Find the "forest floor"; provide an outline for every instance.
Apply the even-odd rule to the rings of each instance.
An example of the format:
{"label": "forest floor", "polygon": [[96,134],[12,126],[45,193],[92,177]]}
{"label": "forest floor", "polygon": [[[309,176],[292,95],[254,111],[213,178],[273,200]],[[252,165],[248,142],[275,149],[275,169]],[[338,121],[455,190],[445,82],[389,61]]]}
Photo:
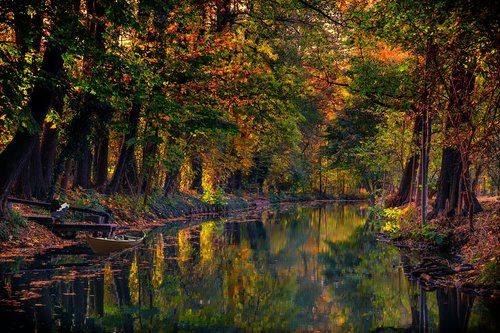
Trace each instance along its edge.
{"label": "forest floor", "polygon": [[414,218],[410,223],[402,224],[399,231],[391,237],[391,242],[421,259],[416,266],[408,268],[412,275],[430,287],[437,286],[454,286],[475,293],[489,295],[495,298],[500,298],[500,201],[493,197],[484,197],[479,198],[483,211],[474,215],[474,231],[470,230],[469,222],[467,217],[460,217],[452,219],[440,218],[429,220],[427,226],[422,230],[419,221],[419,210],[414,210]]}

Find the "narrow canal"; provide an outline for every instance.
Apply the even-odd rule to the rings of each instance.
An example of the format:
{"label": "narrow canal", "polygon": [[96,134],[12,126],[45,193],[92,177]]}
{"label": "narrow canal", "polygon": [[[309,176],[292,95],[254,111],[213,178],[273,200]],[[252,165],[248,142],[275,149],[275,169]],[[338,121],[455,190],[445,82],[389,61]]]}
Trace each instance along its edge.
{"label": "narrow canal", "polygon": [[321,205],[272,209],[256,214],[229,217],[198,222],[178,222],[152,231],[141,247],[105,259],[91,254],[85,248],[50,252],[30,259],[20,259],[0,263],[0,320],[3,332],[233,332],[249,331],[266,332],[396,332],[499,332],[498,304],[488,304],[485,299],[464,294],[455,289],[441,289],[426,291],[405,275],[404,268],[412,259],[402,254],[394,247],[378,242],[364,230],[367,208],[364,204],[348,205],[327,203]]}

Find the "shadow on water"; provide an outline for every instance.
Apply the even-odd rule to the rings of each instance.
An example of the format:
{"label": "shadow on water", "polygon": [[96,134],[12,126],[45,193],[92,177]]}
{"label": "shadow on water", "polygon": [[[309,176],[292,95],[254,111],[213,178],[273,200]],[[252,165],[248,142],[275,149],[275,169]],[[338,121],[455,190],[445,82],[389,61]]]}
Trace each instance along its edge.
{"label": "shadow on water", "polygon": [[412,259],[403,255],[395,248],[379,242],[365,230],[366,205],[323,204],[311,207],[294,207],[283,210],[276,209],[243,216],[199,222],[179,222],[154,230],[141,247],[105,259],[87,253],[81,248],[49,253],[28,260],[0,263],[0,318],[4,331],[69,332],[148,332],[205,331],[218,332],[262,331],[408,332],[493,332],[499,330],[495,316],[499,306],[452,289],[425,290],[415,281],[409,280],[404,270]]}

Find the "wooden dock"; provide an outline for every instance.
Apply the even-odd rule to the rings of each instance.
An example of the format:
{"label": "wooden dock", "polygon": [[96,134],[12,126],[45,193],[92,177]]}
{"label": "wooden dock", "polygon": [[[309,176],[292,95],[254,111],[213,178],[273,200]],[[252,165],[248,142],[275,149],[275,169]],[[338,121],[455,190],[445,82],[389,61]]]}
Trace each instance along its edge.
{"label": "wooden dock", "polygon": [[[105,236],[111,236],[119,229],[127,228],[116,224],[109,223],[110,216],[108,213],[87,208],[81,207],[70,207],[66,210],[73,212],[78,212],[83,213],[86,215],[85,219],[92,223],[85,223],[62,221],[62,213],[56,214],[52,211],[50,215],[26,215],[25,218],[29,220],[45,226],[62,238],[74,238],[78,232],[91,232],[95,234],[99,234]],[[40,207],[48,211],[52,208],[52,204],[44,202],[40,202],[8,197],[8,203],[11,207],[13,203],[31,206]]]}

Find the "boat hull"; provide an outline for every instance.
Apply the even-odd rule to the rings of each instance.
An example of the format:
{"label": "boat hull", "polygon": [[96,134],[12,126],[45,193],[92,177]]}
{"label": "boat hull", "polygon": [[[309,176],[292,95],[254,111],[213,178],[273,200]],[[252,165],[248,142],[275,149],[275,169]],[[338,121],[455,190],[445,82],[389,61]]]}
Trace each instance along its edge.
{"label": "boat hull", "polygon": [[116,252],[122,251],[133,247],[139,245],[143,241],[143,237],[141,238],[134,237],[133,239],[121,240],[123,239],[116,239],[110,238],[112,239],[97,237],[92,237],[87,234],[87,241],[89,245],[95,254],[102,255],[107,255],[111,253]]}

